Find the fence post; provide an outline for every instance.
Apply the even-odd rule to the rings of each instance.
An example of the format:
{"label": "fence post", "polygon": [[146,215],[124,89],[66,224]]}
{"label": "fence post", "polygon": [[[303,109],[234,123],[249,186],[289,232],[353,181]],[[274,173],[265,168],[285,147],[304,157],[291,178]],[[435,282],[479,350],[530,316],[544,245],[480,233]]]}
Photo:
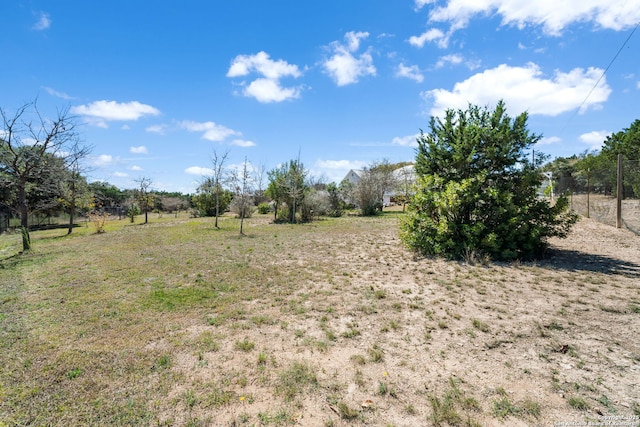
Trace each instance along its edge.
{"label": "fence post", "polygon": [[616,228],[622,228],[622,213],[623,181],[622,176],[623,172],[622,165],[622,155],[620,152],[617,159],[617,195],[616,218]]}

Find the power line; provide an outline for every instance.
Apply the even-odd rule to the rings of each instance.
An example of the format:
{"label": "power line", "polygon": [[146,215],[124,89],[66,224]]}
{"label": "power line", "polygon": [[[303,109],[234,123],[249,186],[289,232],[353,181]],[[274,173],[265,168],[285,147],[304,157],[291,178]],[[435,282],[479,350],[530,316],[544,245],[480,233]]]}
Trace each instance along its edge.
{"label": "power line", "polygon": [[599,84],[613,64],[640,25],[640,21],[639,21],[624,42],[615,55],[611,60],[608,65],[589,92],[582,102],[578,108],[569,119],[565,125],[564,129],[575,116],[582,108]]}

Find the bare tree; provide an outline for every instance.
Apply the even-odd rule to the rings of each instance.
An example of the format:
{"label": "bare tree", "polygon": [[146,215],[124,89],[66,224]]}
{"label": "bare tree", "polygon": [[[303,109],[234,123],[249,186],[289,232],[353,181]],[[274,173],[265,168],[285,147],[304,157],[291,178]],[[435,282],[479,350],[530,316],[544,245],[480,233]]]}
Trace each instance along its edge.
{"label": "bare tree", "polygon": [[254,202],[256,205],[262,203],[266,200],[265,194],[266,190],[265,186],[267,175],[267,169],[265,164],[261,163],[254,171],[255,191],[255,198]]}
{"label": "bare tree", "polygon": [[223,186],[226,176],[226,171],[224,168],[229,152],[228,150],[220,155],[214,150],[213,154],[211,158],[213,169],[212,181],[215,200],[215,227],[219,229],[218,222],[220,207],[220,198],[223,191]]}
{"label": "bare tree", "polygon": [[58,112],[55,119],[47,119],[40,114],[35,100],[18,108],[12,115],[0,108],[0,115],[2,119],[3,128],[0,132],[0,171],[15,189],[16,193],[16,206],[21,222],[23,251],[31,250],[31,244],[28,226],[30,207],[28,201],[28,190],[30,186],[37,185],[39,176],[51,166],[53,157],[66,158],[69,147],[78,143],[78,134],[76,130],[75,117],[70,115],[68,108]]}
{"label": "bare tree", "polygon": [[153,206],[153,195],[150,194],[150,190],[153,183],[150,177],[142,177],[134,181],[139,185],[137,192],[137,197],[140,207],[143,211],[145,216],[144,224],[148,224],[148,211],[151,206]]}
{"label": "bare tree", "polygon": [[381,162],[374,162],[371,166],[364,168],[361,174],[360,179],[354,189],[353,194],[354,199],[361,211],[362,215],[368,216],[376,214],[382,210],[383,206],[384,193],[393,190],[396,186],[396,180],[393,173],[393,169],[394,165],[390,164],[386,159]]}
{"label": "bare tree", "polygon": [[238,207],[240,219],[240,234],[244,235],[243,229],[244,219],[247,215],[247,211],[253,208],[251,201],[251,196],[254,185],[250,164],[245,156],[245,158],[241,170],[237,170],[232,173],[231,181],[234,191],[234,198],[236,201]]}
{"label": "bare tree", "polygon": [[69,209],[69,217],[68,234],[71,234],[74,226],[75,215],[79,196],[86,188],[86,181],[81,173],[84,172],[80,161],[85,158],[91,151],[91,147],[80,146],[76,140],[72,145],[66,160],[68,170],[67,187],[67,191],[64,197]]}

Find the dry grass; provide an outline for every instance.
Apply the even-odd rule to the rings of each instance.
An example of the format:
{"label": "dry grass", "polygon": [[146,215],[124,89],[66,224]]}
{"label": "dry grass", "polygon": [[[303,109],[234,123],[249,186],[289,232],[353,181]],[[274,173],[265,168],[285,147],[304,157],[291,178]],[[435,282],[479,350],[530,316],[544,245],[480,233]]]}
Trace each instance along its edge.
{"label": "dry grass", "polygon": [[599,415],[640,416],[640,394],[637,380],[640,370],[640,252],[636,235],[583,220],[567,241],[553,242],[552,258],[535,263],[474,264],[415,258],[397,241],[397,212],[375,218],[345,217],[296,226],[271,224],[267,215],[251,218],[242,238],[236,219],[224,218],[218,231],[210,219],[152,218],[149,225],[128,225],[126,221],[109,221],[100,235],[89,226],[64,237],[63,229],[33,233],[34,253],[16,256],[19,236],[0,236],[0,425],[158,425],[162,426],[275,425],[378,425],[382,426],[449,425],[552,425],[557,422],[598,420]]}

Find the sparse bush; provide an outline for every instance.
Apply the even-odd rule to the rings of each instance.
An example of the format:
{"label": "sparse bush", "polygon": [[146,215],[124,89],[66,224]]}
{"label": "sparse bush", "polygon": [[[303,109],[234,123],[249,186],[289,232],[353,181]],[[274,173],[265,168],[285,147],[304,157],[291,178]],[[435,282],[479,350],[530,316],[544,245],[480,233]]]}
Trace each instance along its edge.
{"label": "sparse bush", "polygon": [[259,214],[266,214],[270,212],[271,211],[271,207],[269,203],[260,203],[257,208]]}
{"label": "sparse bush", "polygon": [[92,211],[87,214],[88,217],[96,229],[96,234],[100,234],[105,232],[104,227],[109,215],[105,212]]}
{"label": "sparse bush", "polygon": [[[231,202],[229,206],[230,211],[234,213],[238,217],[251,218],[258,208],[254,205],[252,200],[247,200],[243,203],[240,197],[235,197]],[[244,216],[242,211],[244,208]]]}

